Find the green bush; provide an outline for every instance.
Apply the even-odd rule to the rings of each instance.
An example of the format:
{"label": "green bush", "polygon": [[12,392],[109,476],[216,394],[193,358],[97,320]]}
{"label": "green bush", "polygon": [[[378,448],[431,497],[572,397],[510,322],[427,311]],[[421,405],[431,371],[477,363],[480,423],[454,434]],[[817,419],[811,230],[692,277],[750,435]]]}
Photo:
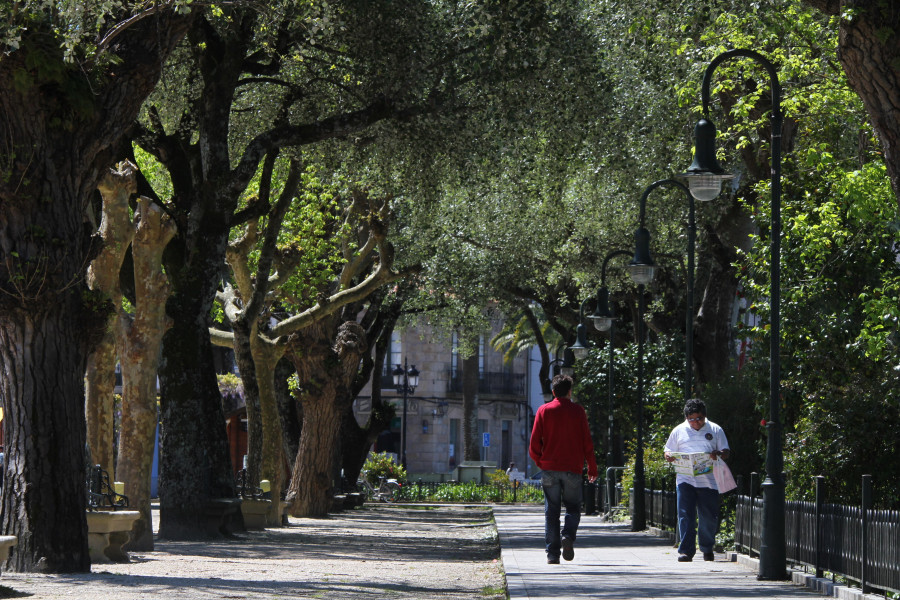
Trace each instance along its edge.
{"label": "green bush", "polygon": [[538,487],[520,484],[515,490],[507,478],[503,484],[491,483],[480,484],[474,481],[458,483],[422,484],[411,483],[403,486],[400,496],[401,501],[460,503],[509,503],[513,502],[532,503],[538,503],[543,502],[542,490]]}
{"label": "green bush", "polygon": [[386,453],[375,453],[369,455],[363,466],[363,470],[367,479],[372,485],[377,486],[382,477],[389,479],[397,479],[398,481],[405,482],[407,477],[406,471],[404,467],[394,462],[391,456]]}

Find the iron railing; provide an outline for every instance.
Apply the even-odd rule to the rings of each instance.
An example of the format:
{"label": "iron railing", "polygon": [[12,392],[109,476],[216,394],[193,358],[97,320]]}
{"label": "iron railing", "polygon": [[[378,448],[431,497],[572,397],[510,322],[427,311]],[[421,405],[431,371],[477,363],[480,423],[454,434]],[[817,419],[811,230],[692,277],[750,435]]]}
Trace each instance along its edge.
{"label": "iron railing", "polygon": [[[789,562],[811,568],[819,578],[827,573],[857,582],[866,593],[875,588],[883,591],[900,592],[900,510],[876,510],[871,507],[871,476],[863,476],[863,490],[861,506],[853,506],[824,503],[823,478],[816,477],[816,501],[787,501],[785,507],[785,527],[786,557]],[[735,537],[736,545],[740,551],[753,555],[759,552],[762,529],[763,499],[739,494],[737,498]],[[755,490],[755,478],[751,475],[751,490]]]}
{"label": "iron railing", "polygon": [[[829,574],[833,578],[842,577],[858,584],[866,593],[873,589],[896,593],[900,592],[900,511],[872,509],[871,476],[863,476],[861,506],[824,503],[824,477],[815,477],[816,501],[786,501],[785,506],[785,555],[788,563],[810,569],[819,577]],[[762,529],[763,499],[755,495],[758,485],[758,476],[754,472],[750,478],[750,494],[739,493],[735,498],[734,537],[736,551],[758,557],[761,544]],[[676,492],[653,489],[645,489],[645,500],[647,524],[677,531]],[[743,492],[743,482],[739,481],[738,492]]]}
{"label": "iron railing", "polygon": [[[513,395],[522,396],[526,394],[526,382],[524,374],[503,372],[481,372],[479,376],[478,393],[483,394]],[[448,380],[448,392],[455,393],[462,393],[462,371],[451,371]]]}

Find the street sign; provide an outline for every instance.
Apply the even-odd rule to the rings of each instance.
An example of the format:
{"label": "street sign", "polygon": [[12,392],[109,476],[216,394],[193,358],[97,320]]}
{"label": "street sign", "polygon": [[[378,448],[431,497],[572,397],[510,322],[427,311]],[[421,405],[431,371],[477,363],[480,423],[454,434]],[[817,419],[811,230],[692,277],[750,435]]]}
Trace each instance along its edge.
{"label": "street sign", "polygon": [[490,433],[488,432],[484,432],[483,435],[483,447],[490,447]]}

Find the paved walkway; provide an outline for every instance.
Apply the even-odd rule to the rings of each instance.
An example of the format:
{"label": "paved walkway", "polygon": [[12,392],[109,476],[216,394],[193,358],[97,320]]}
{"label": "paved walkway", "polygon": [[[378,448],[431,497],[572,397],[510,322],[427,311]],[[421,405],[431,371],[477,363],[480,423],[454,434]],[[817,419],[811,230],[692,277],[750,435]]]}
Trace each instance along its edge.
{"label": "paved walkway", "polygon": [[543,506],[495,506],[494,512],[502,550],[502,559],[507,579],[510,600],[539,600],[555,598],[640,599],[687,599],[691,598],[740,600],[745,599],[820,599],[824,597],[788,582],[765,582],[757,580],[755,572],[735,562],[729,562],[726,554],[717,554],[715,562],[695,561],[691,563],[678,563],[676,550],[670,541],[645,533],[632,533],[628,525],[603,523],[597,516],[582,516],[575,548],[575,559],[570,562],[562,560],[559,565],[547,565],[543,540]]}

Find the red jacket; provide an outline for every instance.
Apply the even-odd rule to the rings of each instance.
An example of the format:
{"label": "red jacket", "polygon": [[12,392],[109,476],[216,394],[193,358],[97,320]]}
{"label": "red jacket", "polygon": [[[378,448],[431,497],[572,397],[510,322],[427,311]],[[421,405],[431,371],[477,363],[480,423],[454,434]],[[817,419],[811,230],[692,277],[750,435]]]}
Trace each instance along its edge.
{"label": "red jacket", "polygon": [[529,454],[541,470],[562,471],[581,474],[587,460],[589,477],[597,477],[597,467],[590,433],[585,411],[581,405],[575,404],[568,398],[554,398],[552,401],[540,407],[536,414],[529,447]]}

